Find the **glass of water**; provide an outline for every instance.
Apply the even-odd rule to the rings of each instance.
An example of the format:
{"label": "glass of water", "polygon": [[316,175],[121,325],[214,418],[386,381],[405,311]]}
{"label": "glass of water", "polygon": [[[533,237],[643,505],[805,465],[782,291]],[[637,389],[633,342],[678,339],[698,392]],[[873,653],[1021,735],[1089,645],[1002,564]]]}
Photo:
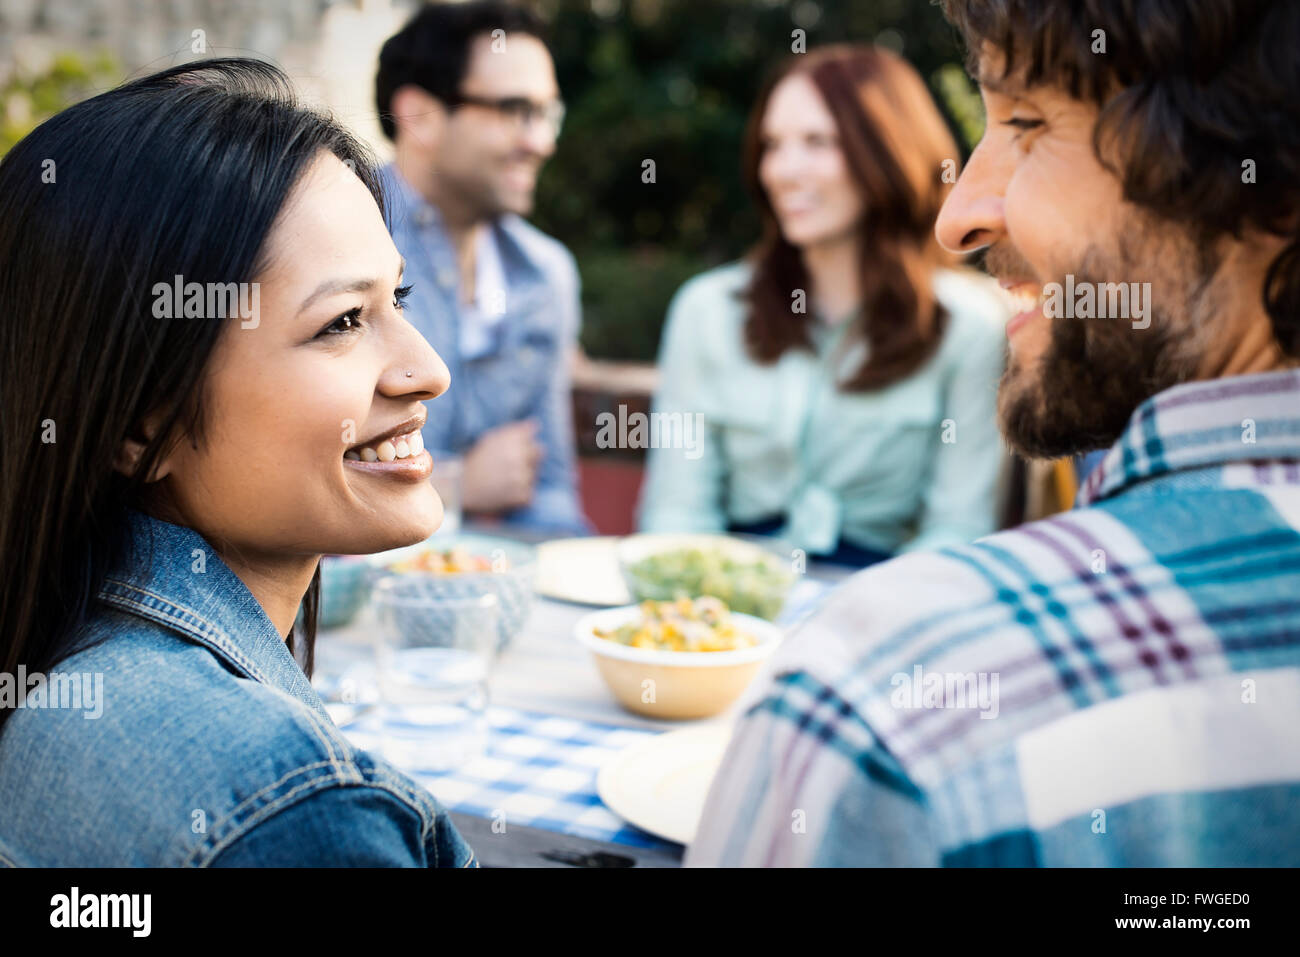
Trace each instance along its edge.
{"label": "glass of water", "polygon": [[488,679],[498,636],[499,603],[496,594],[488,593],[465,597],[440,593],[435,576],[388,576],[377,581],[371,598],[379,631],[375,639],[383,754],[390,761],[403,769],[433,772],[455,769],[486,751]]}

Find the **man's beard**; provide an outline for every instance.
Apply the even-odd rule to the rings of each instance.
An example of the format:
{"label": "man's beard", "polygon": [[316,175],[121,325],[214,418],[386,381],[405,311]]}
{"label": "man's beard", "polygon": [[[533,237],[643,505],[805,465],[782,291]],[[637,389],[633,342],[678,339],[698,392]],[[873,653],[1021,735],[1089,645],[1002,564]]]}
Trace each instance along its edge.
{"label": "man's beard", "polygon": [[[1097,247],[1089,247],[1075,276],[1075,289],[1092,282],[1094,290],[1128,276],[1162,278],[1151,285],[1146,328],[1134,328],[1130,318],[1082,318],[1050,317],[1049,344],[1032,368],[1017,362],[1012,349],[999,387],[998,411],[1001,428],[1009,444],[1024,457],[1052,459],[1109,447],[1120,437],[1137,407],[1151,395],[1195,377],[1200,349],[1195,339],[1204,331],[1211,306],[1203,291],[1218,264],[1210,256],[1193,254],[1181,259],[1174,275],[1161,272],[1136,257],[1123,241],[1117,261],[1107,260]],[[991,272],[1013,275],[1012,265],[1023,261],[1013,249],[994,247],[985,261]]]}
{"label": "man's beard", "polygon": [[521,202],[502,186],[498,186],[492,179],[479,173],[469,176],[451,176],[444,173],[442,182],[449,193],[455,195],[469,217],[475,222],[487,222],[495,220],[502,215],[513,214],[525,217],[531,213],[533,205],[532,196]]}

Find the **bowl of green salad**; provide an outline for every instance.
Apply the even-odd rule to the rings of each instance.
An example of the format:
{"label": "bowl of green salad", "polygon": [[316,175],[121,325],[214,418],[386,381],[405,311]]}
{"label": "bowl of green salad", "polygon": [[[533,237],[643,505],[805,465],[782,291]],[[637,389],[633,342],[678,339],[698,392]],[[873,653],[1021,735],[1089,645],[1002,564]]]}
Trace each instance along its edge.
{"label": "bowl of green salad", "polygon": [[724,602],[732,611],[773,621],[779,615],[795,577],[790,561],[783,554],[750,542],[724,535],[692,534],[638,534],[622,539],[617,546],[620,569],[634,601],[665,601],[685,597],[712,596]]}

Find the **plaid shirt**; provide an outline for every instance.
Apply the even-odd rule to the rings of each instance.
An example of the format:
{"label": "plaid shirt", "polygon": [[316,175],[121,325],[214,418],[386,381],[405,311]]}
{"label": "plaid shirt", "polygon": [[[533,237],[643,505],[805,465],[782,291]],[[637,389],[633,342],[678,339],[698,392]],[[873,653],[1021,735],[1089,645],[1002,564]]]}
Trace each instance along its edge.
{"label": "plaid shirt", "polygon": [[1148,399],[1081,489],[1075,510],[957,547],[899,558],[848,578],[785,644],[755,687],[710,794],[687,865],[1203,866],[1300,864],[1300,370],[1183,384]]}

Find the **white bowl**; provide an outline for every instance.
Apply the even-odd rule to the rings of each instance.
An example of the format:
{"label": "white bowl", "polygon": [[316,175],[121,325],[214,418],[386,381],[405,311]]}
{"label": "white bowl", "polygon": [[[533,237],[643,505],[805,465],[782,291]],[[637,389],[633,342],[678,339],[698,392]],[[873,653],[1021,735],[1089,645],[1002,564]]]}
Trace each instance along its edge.
{"label": "white bowl", "polygon": [[575,638],[592,653],[596,666],[617,700],[630,711],[654,718],[670,720],[711,717],[724,710],[736,700],[755,677],[763,661],[771,655],[783,639],[783,632],[771,623],[753,616],[735,613],[730,616],[737,627],[758,639],[758,645],[737,650],[691,652],[636,648],[597,636],[596,630],[609,630],[637,620],[643,615],[639,604],[589,613],[574,625]]}

